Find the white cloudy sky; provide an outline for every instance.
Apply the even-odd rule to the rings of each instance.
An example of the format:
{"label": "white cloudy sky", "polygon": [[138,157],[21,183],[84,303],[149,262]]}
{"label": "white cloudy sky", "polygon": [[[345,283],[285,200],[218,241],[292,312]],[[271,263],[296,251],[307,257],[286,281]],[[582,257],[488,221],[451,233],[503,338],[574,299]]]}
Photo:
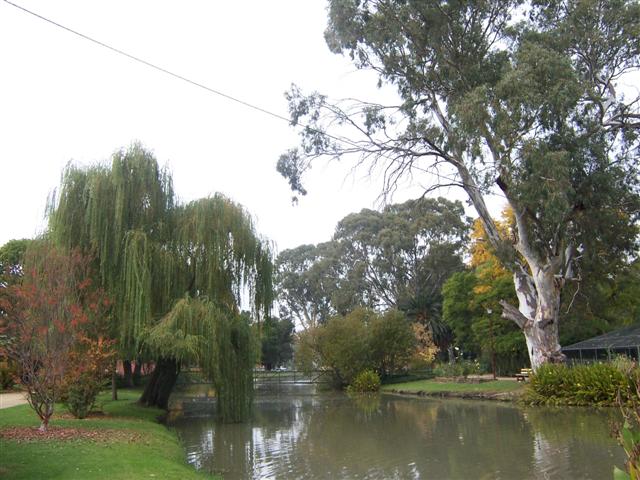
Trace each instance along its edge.
{"label": "white cloudy sky", "polygon": [[[0,245],[10,239],[33,236],[44,227],[43,216],[47,195],[58,185],[62,169],[69,160],[82,164],[107,160],[113,151],[138,139],[173,171],[176,192],[183,201],[221,192],[244,205],[256,218],[259,231],[276,242],[278,250],[329,239],[336,222],[348,213],[375,206],[379,183],[364,178],[364,173],[345,178],[346,168],[334,164],[316,166],[308,180],[309,194],[293,207],[287,183],[274,169],[279,154],[296,145],[296,133],[288,124],[241,106],[121,57],[20,11],[0,0]],[[329,53],[323,38],[326,16],[324,0],[150,1],[14,0],[25,8],[215,89],[286,116],[286,102],[283,95],[293,81],[307,91],[317,90],[336,98],[355,97],[364,100],[391,100],[393,92],[377,90],[374,74],[356,71],[348,59]],[[418,190],[407,188],[395,198],[400,201],[416,194]]]}

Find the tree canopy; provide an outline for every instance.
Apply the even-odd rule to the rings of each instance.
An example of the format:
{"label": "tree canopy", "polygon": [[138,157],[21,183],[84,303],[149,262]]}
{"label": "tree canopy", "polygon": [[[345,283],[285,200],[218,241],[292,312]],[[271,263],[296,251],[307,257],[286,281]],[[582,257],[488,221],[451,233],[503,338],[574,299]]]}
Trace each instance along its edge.
{"label": "tree canopy", "polygon": [[295,326],[293,322],[289,319],[268,318],[263,325],[261,352],[261,360],[266,369],[270,370],[275,367],[283,365],[291,360],[293,356],[293,338]]}
{"label": "tree canopy", "polygon": [[424,198],[386,206],[382,211],[365,209],[347,216],[338,223],[332,240],[315,246],[305,245],[281,252],[277,262],[277,282],[282,315],[291,317],[306,329],[323,323],[334,314],[345,315],[359,307],[381,310],[398,309],[405,312],[415,321],[428,325],[437,338],[440,319],[442,285],[448,276],[462,268],[462,254],[469,226],[461,204],[443,199],[428,199]]}
{"label": "tree canopy", "polygon": [[[392,194],[401,178],[413,174],[433,183],[433,188],[455,185],[463,189],[479,215],[495,254],[513,275],[519,308],[503,300],[503,314],[523,331],[534,368],[547,361],[563,361],[557,334],[560,294],[566,282],[578,280],[580,264],[587,256],[615,268],[636,247],[638,210],[638,132],[640,128],[640,100],[622,89],[623,81],[640,66],[640,4],[629,0],[615,0],[523,2],[519,0],[476,2],[428,0],[398,2],[389,0],[330,0],[326,41],[332,51],[349,55],[357,67],[377,72],[381,81],[395,86],[402,102],[398,105],[381,105],[351,100],[334,102],[319,94],[304,95],[296,86],[288,94],[292,124],[303,123],[301,148],[291,150],[281,157],[277,167],[297,193],[304,194],[303,176],[317,157],[355,154],[371,171],[379,167],[385,175],[383,193]],[[487,207],[487,193],[500,193],[514,212],[515,226],[512,238],[502,239]],[[342,130],[328,130],[338,124]]]}

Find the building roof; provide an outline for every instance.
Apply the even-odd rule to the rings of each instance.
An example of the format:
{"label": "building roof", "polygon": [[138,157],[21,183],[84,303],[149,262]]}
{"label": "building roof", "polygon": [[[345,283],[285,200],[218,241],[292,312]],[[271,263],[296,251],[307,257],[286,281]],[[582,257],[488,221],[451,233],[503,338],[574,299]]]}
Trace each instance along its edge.
{"label": "building roof", "polygon": [[617,330],[568,346],[562,348],[562,351],[587,350],[604,349],[635,348],[640,346],[640,324],[639,324]]}

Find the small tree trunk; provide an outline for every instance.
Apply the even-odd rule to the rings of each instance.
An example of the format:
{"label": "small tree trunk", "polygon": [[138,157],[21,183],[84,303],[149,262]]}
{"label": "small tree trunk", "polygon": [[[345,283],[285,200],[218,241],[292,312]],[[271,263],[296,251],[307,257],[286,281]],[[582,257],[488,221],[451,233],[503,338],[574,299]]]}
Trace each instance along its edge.
{"label": "small tree trunk", "polygon": [[46,418],[42,418],[40,428],[39,426],[38,431],[42,432],[46,432],[48,429],[49,418],[48,417]]}
{"label": "small tree trunk", "polygon": [[139,401],[141,403],[148,406],[155,406],[164,409],[168,408],[168,401],[178,376],[179,372],[179,365],[174,359],[160,358],[156,363],[155,368],[147,385]]}
{"label": "small tree trunk", "polygon": [[40,412],[41,424],[38,430],[41,432],[45,432],[48,430],[48,426],[49,422],[54,410],[54,404],[45,404],[44,409]]}
{"label": "small tree trunk", "polygon": [[136,359],[132,378],[133,384],[135,386],[139,386],[141,382],[142,363],[140,359]]}
{"label": "small tree trunk", "polygon": [[132,373],[131,362],[130,360],[123,360],[124,383],[126,387],[130,388],[134,386]]}

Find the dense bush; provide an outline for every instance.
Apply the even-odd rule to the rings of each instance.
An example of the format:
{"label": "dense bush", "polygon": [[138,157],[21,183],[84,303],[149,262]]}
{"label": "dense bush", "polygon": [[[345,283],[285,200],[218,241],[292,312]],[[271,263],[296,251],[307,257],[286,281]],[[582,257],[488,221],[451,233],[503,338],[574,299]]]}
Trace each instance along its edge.
{"label": "dense bush", "polygon": [[632,369],[621,369],[619,365],[611,363],[595,363],[587,365],[570,366],[554,364],[546,364],[540,367],[531,378],[523,399],[526,403],[535,404],[560,405],[614,405],[619,394],[623,402],[629,400],[633,394],[632,385],[632,378],[638,375],[637,366]]}
{"label": "dense bush", "polygon": [[383,316],[368,309],[357,309],[345,316],[337,316],[330,319],[325,325],[299,333],[296,346],[296,367],[308,372],[317,369],[326,370],[331,375],[334,385],[341,388],[352,383],[358,373],[368,369],[374,370],[380,377],[402,371],[412,356],[416,347],[416,341],[410,324],[404,315],[395,311],[386,312]]}
{"label": "dense bush", "polygon": [[396,310],[391,310],[380,316],[375,316],[371,321],[369,327],[369,344],[372,363],[376,371],[382,376],[388,376],[400,370],[410,362],[416,348],[416,338],[404,314]]}
{"label": "dense bush", "polygon": [[379,391],[381,384],[380,376],[374,371],[370,369],[366,369],[358,374],[356,376],[346,390],[350,393],[370,393]]}

